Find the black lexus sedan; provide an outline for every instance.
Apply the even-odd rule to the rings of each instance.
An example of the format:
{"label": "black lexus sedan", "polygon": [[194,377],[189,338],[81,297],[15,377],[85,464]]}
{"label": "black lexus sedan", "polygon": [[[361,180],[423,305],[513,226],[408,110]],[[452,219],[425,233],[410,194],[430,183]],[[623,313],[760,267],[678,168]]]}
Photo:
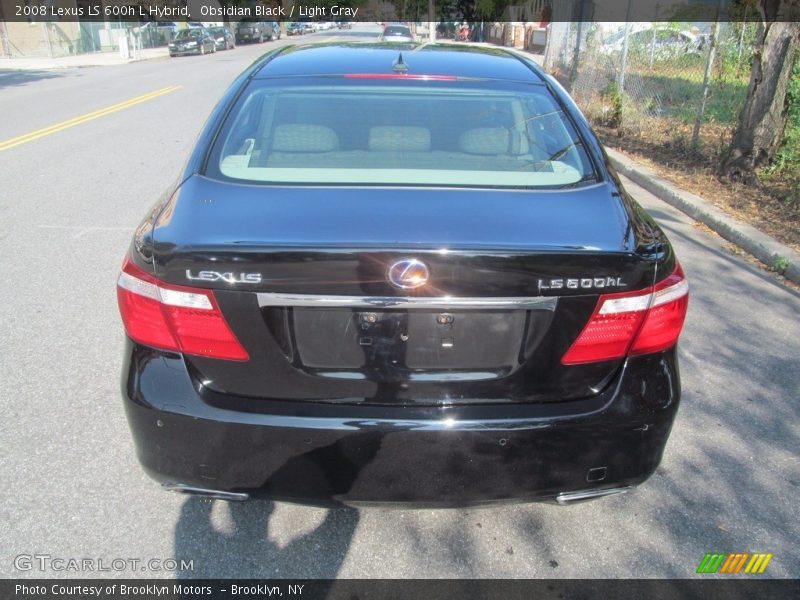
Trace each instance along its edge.
{"label": "black lexus sedan", "polygon": [[[236,43],[243,43],[247,42],[262,43],[266,40],[271,41],[276,38],[275,27],[271,22],[262,21],[255,19],[246,18],[238,22],[235,31],[235,39]],[[278,30],[278,38],[279,36],[279,28]]]}
{"label": "black lexus sedan", "polygon": [[189,28],[178,31],[173,40],[168,46],[169,54],[172,57],[188,54],[203,54],[216,52],[217,49],[215,40],[207,29],[203,28]]}
{"label": "black lexus sedan", "polygon": [[552,500],[563,504],[624,491],[646,480],[659,464],[680,400],[676,345],[687,309],[688,285],[668,239],[650,216],[626,193],[590,126],[560,85],[531,61],[500,49],[442,45],[356,44],[283,46],[252,64],[225,93],[202,131],[183,171],[138,227],[117,282],[118,302],[127,337],[122,382],[123,401],[141,464],[165,489],[231,500],[262,496],[308,503],[398,503],[439,506],[511,501]]}

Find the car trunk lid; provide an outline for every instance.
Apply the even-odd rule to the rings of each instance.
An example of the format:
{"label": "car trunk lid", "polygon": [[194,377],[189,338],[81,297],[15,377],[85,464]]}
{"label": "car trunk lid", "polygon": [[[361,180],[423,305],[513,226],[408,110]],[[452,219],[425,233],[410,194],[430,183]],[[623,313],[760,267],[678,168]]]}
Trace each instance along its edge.
{"label": "car trunk lid", "polygon": [[[642,234],[620,200],[605,183],[568,191],[299,187],[228,184],[196,176],[185,183],[160,215],[154,233],[154,265],[157,278],[171,283],[213,289],[227,321],[251,357],[242,363],[187,355],[186,361],[198,380],[217,390],[248,397],[363,403],[432,403],[546,401],[597,394],[618,369],[621,361],[565,366],[559,360],[591,316],[600,293],[644,288],[654,283],[655,263],[637,250]],[[414,289],[399,288],[389,280],[393,264],[418,260],[427,267],[428,282]]]}

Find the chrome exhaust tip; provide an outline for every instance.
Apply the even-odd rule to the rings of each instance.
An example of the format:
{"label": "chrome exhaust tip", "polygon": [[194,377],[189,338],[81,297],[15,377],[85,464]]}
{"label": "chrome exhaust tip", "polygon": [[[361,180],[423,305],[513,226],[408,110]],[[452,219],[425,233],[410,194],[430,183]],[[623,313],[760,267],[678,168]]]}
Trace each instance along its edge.
{"label": "chrome exhaust tip", "polygon": [[626,486],[624,487],[588,490],[573,492],[565,492],[559,493],[556,497],[557,504],[564,506],[578,502],[611,495],[625,493],[631,490],[633,486]]}
{"label": "chrome exhaust tip", "polygon": [[249,499],[249,494],[245,493],[239,493],[208,489],[189,486],[182,484],[175,484],[167,483],[162,485],[162,488],[167,491],[183,494],[192,495],[215,499],[238,502],[242,502]]}

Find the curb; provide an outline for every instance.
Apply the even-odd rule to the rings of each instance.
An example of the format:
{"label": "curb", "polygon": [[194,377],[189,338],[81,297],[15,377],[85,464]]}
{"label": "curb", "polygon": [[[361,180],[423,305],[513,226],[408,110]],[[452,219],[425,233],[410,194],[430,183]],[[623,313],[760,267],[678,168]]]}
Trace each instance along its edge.
{"label": "curb", "polygon": [[606,148],[610,161],[618,171],[663,201],[680,210],[697,221],[702,222],[725,239],[736,244],[770,268],[779,257],[788,261],[788,266],[782,275],[792,282],[800,284],[800,254],[767,234],[726,214],[699,196],[679,188],[650,169],[637,163],[621,153],[610,148]]}

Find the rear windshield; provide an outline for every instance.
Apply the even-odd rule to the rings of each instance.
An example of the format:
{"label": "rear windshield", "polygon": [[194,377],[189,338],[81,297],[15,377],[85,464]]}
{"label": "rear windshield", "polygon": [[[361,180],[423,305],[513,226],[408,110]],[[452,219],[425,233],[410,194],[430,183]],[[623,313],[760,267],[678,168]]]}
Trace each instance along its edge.
{"label": "rear windshield", "polygon": [[193,30],[185,29],[178,32],[175,37],[176,40],[192,39],[200,37],[200,32]]}
{"label": "rear windshield", "polygon": [[315,85],[305,85],[302,80],[254,80],[230,112],[210,156],[206,174],[227,179],[270,183],[307,184],[512,187],[560,187],[594,179],[592,165],[571,123],[544,85],[461,84],[454,81],[390,81],[337,78],[315,79]]}

